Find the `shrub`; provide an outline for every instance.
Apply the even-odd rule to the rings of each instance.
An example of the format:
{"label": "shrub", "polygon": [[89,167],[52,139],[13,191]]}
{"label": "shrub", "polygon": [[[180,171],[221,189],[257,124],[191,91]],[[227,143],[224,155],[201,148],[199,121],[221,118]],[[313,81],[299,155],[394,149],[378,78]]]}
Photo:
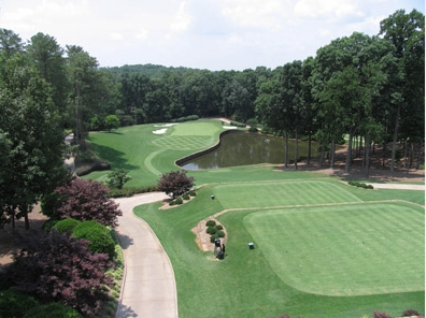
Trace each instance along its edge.
{"label": "shrub", "polygon": [[92,180],[86,181],[82,179],[74,179],[70,184],[56,189],[55,192],[64,197],[64,199],[57,211],[59,219],[72,218],[82,221],[91,220],[95,220],[104,225],[110,225],[114,227],[118,225],[118,216],[122,216],[122,211],[118,209],[118,204],[109,199],[106,195],[108,191],[100,182],[90,181]]}
{"label": "shrub", "polygon": [[206,222],[206,226],[208,227],[212,227],[216,226],[216,222],[213,220],[209,220]]}
{"label": "shrub", "polygon": [[183,194],[182,198],[185,200],[189,200],[190,198],[189,194],[188,193],[184,193],[186,194]]}
{"label": "shrub", "polygon": [[222,231],[217,231],[216,236],[221,238],[225,237],[225,233]]}
{"label": "shrub", "polygon": [[178,205],[183,204],[183,199],[181,197],[177,197],[179,198],[175,199],[175,203]]}
{"label": "shrub", "polygon": [[195,190],[191,190],[188,192],[190,196],[194,196],[195,197],[197,195]]}
{"label": "shrub", "polygon": [[254,133],[258,132],[258,129],[255,127],[250,127],[248,131]]}
{"label": "shrub", "polygon": [[402,317],[420,316],[420,313],[415,310],[411,309],[407,309],[409,310],[406,310],[402,313]]}
{"label": "shrub", "polygon": [[90,242],[88,250],[94,253],[103,253],[108,254],[109,258],[113,259],[115,255],[115,245],[114,241],[111,236],[110,231],[106,227],[99,223],[95,221],[86,221],[81,223],[74,227],[72,234],[75,238],[84,239]]}
{"label": "shrub", "polygon": [[352,180],[348,182],[348,184],[354,186],[366,189],[373,189],[375,188],[371,185],[367,185],[367,184],[356,181],[352,181]]}
{"label": "shrub", "polygon": [[59,222],[59,220],[55,219],[50,219],[46,221],[45,221],[42,226],[42,230],[46,232],[48,232],[54,227],[57,222]]}
{"label": "shrub", "polygon": [[9,290],[0,291],[0,317],[22,317],[27,311],[36,306],[38,306],[38,302],[31,296],[22,293],[15,290],[7,289]]}
{"label": "shrub", "polygon": [[221,225],[216,225],[216,228],[218,231],[223,230],[223,226]]}
{"label": "shrub", "polygon": [[73,232],[71,231],[79,224],[83,222],[70,218],[68,219],[64,219],[57,222],[56,223],[53,227],[56,230],[60,233],[63,233],[69,231]]}
{"label": "shrub", "polygon": [[128,175],[129,171],[122,169],[118,169],[120,170],[113,171],[108,174],[107,177],[109,179],[107,183],[110,188],[122,189],[124,185],[127,181],[131,180],[131,176]]}
{"label": "shrub", "polygon": [[247,124],[236,121],[231,121],[230,124],[232,126],[241,127],[239,128],[244,128],[247,126],[245,125]]}
{"label": "shrub", "polygon": [[103,301],[108,300],[108,291],[112,286],[112,281],[109,275],[105,274],[106,270],[113,265],[105,254],[92,254],[87,248],[90,242],[72,237],[69,233],[59,234],[55,229],[51,232],[27,237],[25,249],[14,255],[14,266],[9,267],[2,278],[11,282],[16,289],[21,289],[38,297],[43,303],[58,302],[73,307],[83,314],[89,316],[97,314]]}
{"label": "shrub", "polygon": [[215,242],[216,237],[213,235],[211,235],[210,238],[210,242],[213,243]]}
{"label": "shrub", "polygon": [[59,303],[50,303],[46,305],[41,305],[33,308],[28,311],[22,318],[50,318],[48,317],[54,318],[58,317],[65,318],[83,318],[76,310],[72,308]]}
{"label": "shrub", "polygon": [[206,233],[207,233],[211,235],[212,235],[216,234],[217,231],[215,227],[209,227],[206,229]]}

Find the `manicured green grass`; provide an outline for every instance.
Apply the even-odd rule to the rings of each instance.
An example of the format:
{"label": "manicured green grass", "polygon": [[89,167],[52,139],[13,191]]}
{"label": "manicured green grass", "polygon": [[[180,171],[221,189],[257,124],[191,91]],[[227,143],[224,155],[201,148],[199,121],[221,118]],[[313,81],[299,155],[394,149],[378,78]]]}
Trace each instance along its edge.
{"label": "manicured green grass", "polygon": [[[424,191],[394,190],[367,190],[346,185],[338,179],[321,174],[295,171],[278,172],[273,165],[261,164],[206,171],[190,171],[197,186],[202,186],[195,199],[181,206],[167,210],[159,210],[160,203],[144,205],[136,208],[135,213],[145,219],[154,230],[171,259],[177,283],[179,316],[187,318],[210,317],[271,317],[286,312],[292,316],[302,316],[306,318],[361,317],[376,311],[384,311],[393,316],[399,316],[403,310],[411,308],[423,312],[425,303],[424,282],[425,245],[424,241]],[[223,129],[219,121],[203,120],[173,126],[145,125],[122,128],[115,133],[90,134],[90,142],[97,155],[111,162],[114,169],[123,168],[129,170],[133,179],[126,186],[152,185],[156,183],[160,173],[178,169],[174,164],[175,160],[213,145]],[[198,247],[191,229],[199,222],[224,210],[229,210],[217,218],[228,230],[227,257],[222,261],[214,261],[212,253],[202,252]],[[88,178],[106,180],[107,171],[89,174]],[[152,132],[165,128],[167,133],[158,135]],[[256,249],[248,249],[247,242],[254,242]],[[209,198],[214,193],[215,201]]]}
{"label": "manicured green grass", "polygon": [[[159,204],[145,205],[137,208],[136,213],[148,221],[158,236],[172,262],[177,282],[179,306],[179,315],[183,317],[199,317],[201,311],[204,317],[267,317],[286,312],[293,316],[314,317],[359,317],[380,310],[396,316],[406,309],[413,308],[423,312],[424,303],[424,209],[416,204],[400,202],[365,202],[357,195],[370,191],[380,192],[384,190],[367,190],[350,187],[330,178],[318,178],[316,174],[303,173],[304,177],[298,179],[294,173],[290,181],[258,182],[258,192],[263,193],[264,187],[273,192],[272,186],[289,191],[293,195],[258,196],[249,206],[244,202],[247,198],[234,193],[233,199],[228,190],[241,186],[254,196],[257,189],[246,182],[231,182],[233,169],[230,169],[223,179],[228,182],[202,187],[194,201],[170,210],[158,210]],[[230,207],[234,209],[220,216],[219,221],[228,229],[227,256],[223,262],[212,261],[212,253],[202,253],[194,242],[195,236],[190,230],[201,220]],[[321,201],[319,205],[312,204],[303,193],[303,187],[311,183],[324,190],[315,194],[318,200],[325,192],[330,199]],[[254,242],[256,249],[248,250],[247,242]],[[284,247],[292,257],[288,258],[282,252]],[[350,203],[340,201],[347,195]],[[209,197],[212,193],[217,194],[214,201]],[[413,191],[420,198],[422,191]],[[280,207],[270,209],[275,204]],[[302,191],[298,196],[296,189]]]}
{"label": "manicured green grass", "polygon": [[424,215],[412,206],[390,203],[377,203],[375,204],[352,204],[259,211],[248,215],[244,218],[244,225],[257,243],[274,271],[285,283],[299,290],[309,293],[334,296],[352,296],[417,291],[424,290],[424,263],[407,261],[414,255],[424,260],[424,255],[417,242],[424,242]]}
{"label": "manicured green grass", "polygon": [[[111,163],[112,169],[129,169],[132,180],[124,185],[127,187],[151,185],[156,184],[159,177],[162,173],[179,169],[174,164],[175,160],[204,149],[216,143],[219,135],[224,130],[219,120],[200,120],[198,121],[181,123],[171,126],[167,126],[160,124],[141,125],[121,128],[112,133],[94,133],[89,135],[90,146],[97,156]],[[92,172],[83,178],[106,182],[109,171]],[[166,129],[165,133],[157,135],[153,132]]]}

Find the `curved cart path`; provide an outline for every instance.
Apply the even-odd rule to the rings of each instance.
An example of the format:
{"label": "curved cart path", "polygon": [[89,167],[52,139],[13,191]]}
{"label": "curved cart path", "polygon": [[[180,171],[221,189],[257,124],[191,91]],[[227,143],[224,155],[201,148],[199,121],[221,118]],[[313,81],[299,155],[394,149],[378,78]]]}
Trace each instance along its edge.
{"label": "curved cart path", "polygon": [[168,197],[163,193],[149,193],[128,198],[114,199],[114,201],[120,204],[120,208],[123,212],[123,216],[119,218],[119,225],[117,230],[120,243],[123,249],[125,263],[122,288],[118,307],[117,309],[116,318],[127,318],[131,317],[150,318],[158,317],[167,318],[178,318],[177,303],[177,296],[174,273],[171,263],[167,255],[155,234],[146,222],[134,215],[133,208],[139,205],[163,200]]}

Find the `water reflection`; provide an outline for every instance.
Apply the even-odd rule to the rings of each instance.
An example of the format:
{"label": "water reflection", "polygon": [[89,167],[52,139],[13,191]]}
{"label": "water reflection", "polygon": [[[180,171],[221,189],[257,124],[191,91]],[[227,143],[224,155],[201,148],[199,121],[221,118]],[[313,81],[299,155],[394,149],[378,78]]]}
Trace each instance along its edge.
{"label": "water reflection", "polygon": [[[273,137],[261,134],[238,132],[234,132],[222,136],[221,143],[219,147],[199,157],[191,159],[180,164],[185,170],[214,169],[234,166],[264,163],[283,163],[285,159],[285,142],[283,138]],[[308,142],[299,141],[299,159],[302,157],[307,157],[308,151]],[[294,141],[289,141],[288,149],[289,151],[288,157],[289,161],[294,161]]]}

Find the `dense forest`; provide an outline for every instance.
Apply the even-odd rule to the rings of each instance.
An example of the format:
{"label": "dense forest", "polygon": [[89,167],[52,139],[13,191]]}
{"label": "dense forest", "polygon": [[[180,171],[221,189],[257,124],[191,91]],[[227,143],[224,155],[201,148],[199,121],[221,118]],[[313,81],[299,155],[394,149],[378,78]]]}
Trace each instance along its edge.
{"label": "dense forest", "polygon": [[[380,33],[372,36],[357,32],[335,40],[317,50],[316,56],[290,62],[273,69],[262,66],[242,71],[226,70],[220,71],[151,65],[128,65],[106,68],[100,67],[96,58],[89,55],[82,47],[74,45],[59,46],[54,36],[38,33],[25,43],[13,30],[0,29],[1,132],[6,136],[12,128],[10,113],[16,114],[30,103],[45,103],[44,114],[55,114],[62,130],[66,129],[74,131],[75,143],[84,151],[87,132],[91,130],[102,130],[138,124],[218,116],[228,117],[235,121],[257,123],[265,129],[289,138],[316,140],[333,156],[335,144],[341,142],[343,134],[349,136],[349,147],[346,160],[350,163],[352,139],[363,136],[367,149],[364,155],[369,156],[371,145],[387,145],[393,151],[390,169],[394,169],[397,144],[405,144],[410,151],[410,156],[419,155],[424,139],[425,117],[424,15],[415,10],[409,13],[399,10],[380,23]],[[18,131],[25,121],[18,121],[13,129]]]}

